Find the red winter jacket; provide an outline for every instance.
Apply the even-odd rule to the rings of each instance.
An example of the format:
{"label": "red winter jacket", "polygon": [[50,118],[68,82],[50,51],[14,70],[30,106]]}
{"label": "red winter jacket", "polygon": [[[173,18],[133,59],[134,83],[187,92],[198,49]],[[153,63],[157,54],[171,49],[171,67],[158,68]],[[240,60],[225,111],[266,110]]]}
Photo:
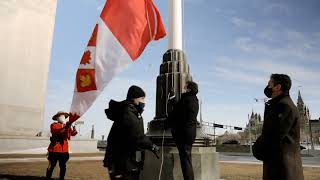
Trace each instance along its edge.
{"label": "red winter jacket", "polygon": [[61,123],[55,122],[56,123],[52,123],[50,127],[51,131],[52,137],[50,138],[51,142],[48,148],[48,152],[68,153],[69,151],[68,141],[68,139],[69,141],[71,136],[75,136],[77,133],[78,132],[70,127],[66,127],[66,125]]}

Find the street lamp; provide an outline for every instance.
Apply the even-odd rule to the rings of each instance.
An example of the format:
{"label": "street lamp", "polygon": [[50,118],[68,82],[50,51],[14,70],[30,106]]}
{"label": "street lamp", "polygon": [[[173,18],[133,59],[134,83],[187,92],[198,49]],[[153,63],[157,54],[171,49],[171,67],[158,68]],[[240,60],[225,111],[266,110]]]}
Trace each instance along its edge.
{"label": "street lamp", "polygon": [[248,113],[249,127],[249,138],[250,152],[251,156],[252,154],[252,146],[251,133],[251,124],[249,115]]}

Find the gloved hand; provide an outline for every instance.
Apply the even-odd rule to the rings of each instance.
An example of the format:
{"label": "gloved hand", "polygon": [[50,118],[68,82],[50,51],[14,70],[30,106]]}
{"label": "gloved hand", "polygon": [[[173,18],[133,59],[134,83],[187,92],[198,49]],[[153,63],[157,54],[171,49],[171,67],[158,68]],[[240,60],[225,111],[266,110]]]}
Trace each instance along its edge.
{"label": "gloved hand", "polygon": [[165,119],[163,122],[163,126],[165,131],[166,130],[172,127],[171,126],[171,125],[168,119]]}
{"label": "gloved hand", "polygon": [[71,124],[80,118],[80,117],[81,116],[76,113],[71,113],[70,111],[69,116],[69,121]]}
{"label": "gloved hand", "polygon": [[108,168],[109,166],[108,161],[107,160],[103,160],[103,167]]}
{"label": "gloved hand", "polygon": [[65,127],[66,129],[71,127],[72,124],[69,120],[67,123],[66,121]]}
{"label": "gloved hand", "polygon": [[157,158],[158,159],[159,159],[160,149],[157,145],[153,144],[152,147],[151,152],[153,152],[153,153]]}
{"label": "gloved hand", "polygon": [[108,156],[104,158],[103,162],[103,166],[107,168],[110,168],[112,163],[112,157],[110,156]]}
{"label": "gloved hand", "polygon": [[170,90],[168,95],[169,99],[171,99],[175,97],[174,89],[172,89]]}

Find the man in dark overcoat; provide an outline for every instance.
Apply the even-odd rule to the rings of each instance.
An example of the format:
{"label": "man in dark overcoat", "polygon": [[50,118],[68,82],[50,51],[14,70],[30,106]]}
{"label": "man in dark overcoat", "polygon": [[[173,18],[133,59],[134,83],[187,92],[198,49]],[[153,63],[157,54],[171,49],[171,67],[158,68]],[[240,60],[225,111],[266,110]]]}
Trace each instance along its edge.
{"label": "man in dark overcoat", "polygon": [[263,180],[304,180],[300,150],[300,127],[298,111],[289,94],[289,91],[291,87],[291,80],[289,76],[284,74],[272,74],[267,86],[264,91],[265,94],[270,100],[266,102],[265,107],[263,128],[261,136],[257,140],[253,147],[253,153],[256,158],[263,161]]}

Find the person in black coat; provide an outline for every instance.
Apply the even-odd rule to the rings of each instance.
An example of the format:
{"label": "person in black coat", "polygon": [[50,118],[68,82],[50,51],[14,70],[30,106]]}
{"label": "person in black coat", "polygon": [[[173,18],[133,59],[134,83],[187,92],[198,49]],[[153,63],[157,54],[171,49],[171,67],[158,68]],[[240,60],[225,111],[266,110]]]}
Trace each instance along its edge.
{"label": "person in black coat", "polygon": [[151,142],[149,138],[144,133],[143,119],[141,115],[144,109],[144,103],[145,93],[139,86],[131,86],[128,91],[126,100],[119,102],[112,100],[109,103],[109,108],[105,110],[107,117],[114,122],[109,133],[104,161],[104,166],[108,168],[109,173],[111,180],[138,180],[140,172],[143,168],[144,152],[145,149],[152,151],[158,157],[159,148]]}
{"label": "person in black coat", "polygon": [[300,151],[300,129],[299,116],[297,108],[290,97],[289,92],[291,85],[291,80],[289,76],[284,74],[272,74],[267,86],[264,91],[265,95],[269,98],[272,98],[265,104],[264,121],[261,137],[260,135],[253,147],[253,155],[259,160],[263,161],[263,180],[304,180]]}
{"label": "person in black coat", "polygon": [[199,109],[199,104],[198,99],[196,95],[198,92],[198,85],[194,82],[188,81],[185,86],[184,91],[181,96],[181,98],[178,102],[174,96],[170,97],[170,102],[173,103],[173,110],[169,113],[167,122],[171,128],[172,135],[174,139],[179,152],[181,166],[184,180],[194,180],[194,176],[191,158],[191,154],[192,146],[195,140],[196,136],[197,121],[197,117]]}

